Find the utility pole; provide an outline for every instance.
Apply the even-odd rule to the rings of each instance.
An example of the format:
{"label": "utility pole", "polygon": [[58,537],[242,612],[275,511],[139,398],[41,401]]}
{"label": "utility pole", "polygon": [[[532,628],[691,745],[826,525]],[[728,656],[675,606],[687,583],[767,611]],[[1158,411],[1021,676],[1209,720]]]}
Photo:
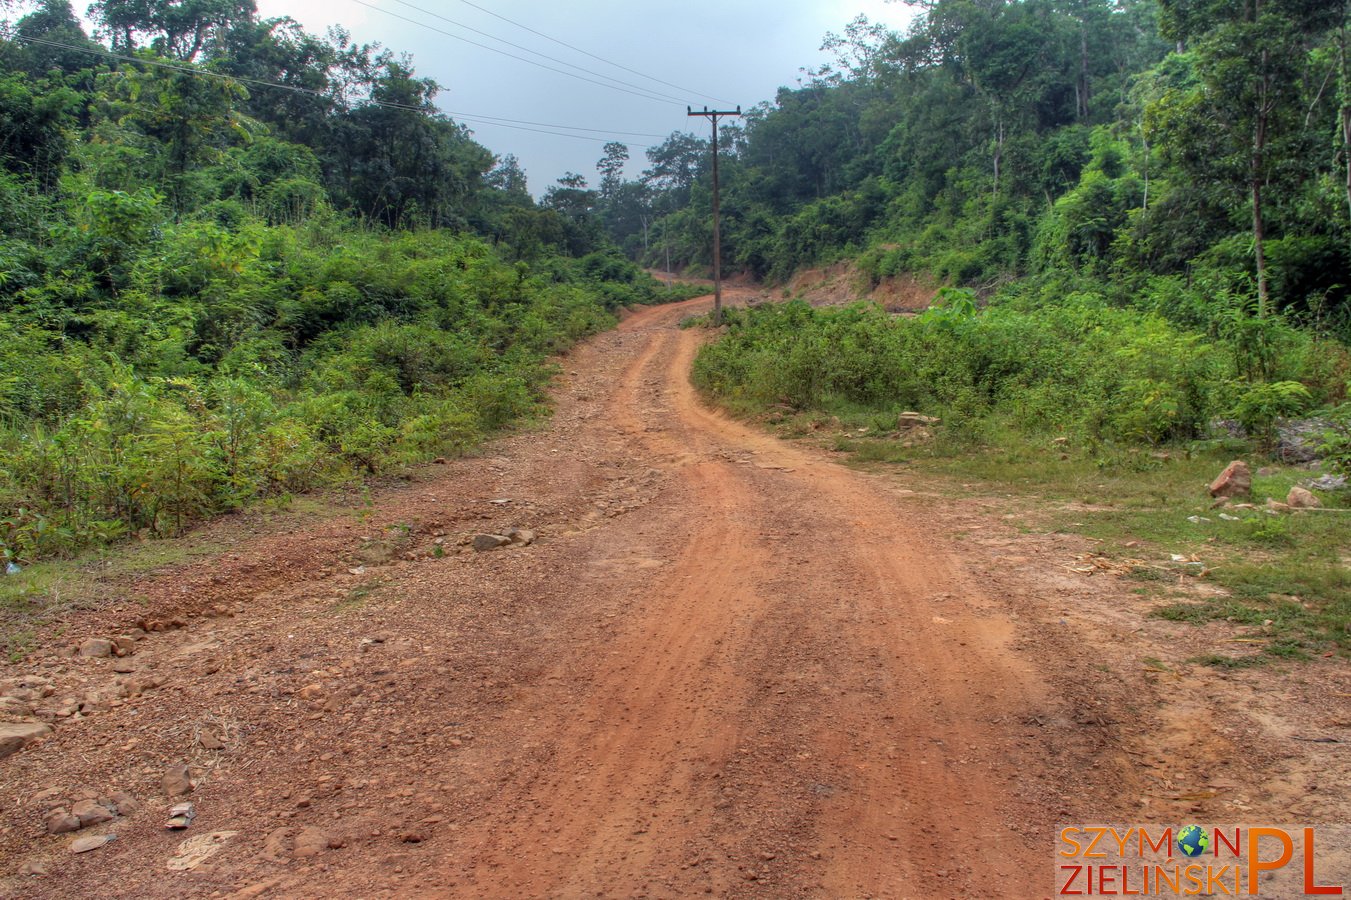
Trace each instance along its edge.
{"label": "utility pole", "polygon": [[663,241],[665,253],[665,261],[666,283],[668,290],[672,285],[672,281],[670,257],[669,242],[669,227],[664,226],[663,231]]}
{"label": "utility pole", "polygon": [[701,111],[694,111],[687,106],[687,116],[692,117],[698,116],[709,118],[712,123],[712,159],[713,193],[712,211],[713,215],[713,268],[715,287],[715,302],[713,312],[713,322],[715,326],[721,324],[722,318],[721,262],[718,142],[718,118],[733,116],[740,117],[742,113],[739,104],[735,111],[724,111],[710,110],[706,107]]}

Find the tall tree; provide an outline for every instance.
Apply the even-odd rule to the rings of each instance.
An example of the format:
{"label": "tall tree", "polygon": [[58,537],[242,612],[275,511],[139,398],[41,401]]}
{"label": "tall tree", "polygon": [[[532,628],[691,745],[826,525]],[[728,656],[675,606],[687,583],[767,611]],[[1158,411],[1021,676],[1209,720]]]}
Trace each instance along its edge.
{"label": "tall tree", "polygon": [[597,162],[597,170],[601,177],[599,186],[602,199],[608,200],[613,197],[623,180],[623,169],[629,158],[629,151],[627,146],[620,142],[609,142],[604,145],[604,156]]}
{"label": "tall tree", "polygon": [[1351,0],[1345,0],[1342,9],[1342,17],[1337,30],[1338,102],[1338,120],[1344,169],[1344,184],[1348,209],[1348,236],[1351,237],[1351,62],[1347,59],[1351,52],[1348,43],[1351,39]]}
{"label": "tall tree", "polygon": [[658,145],[649,148],[646,153],[650,166],[643,172],[643,181],[669,197],[676,208],[682,207],[688,203],[690,189],[705,167],[709,154],[709,142],[687,132],[675,132]]}
{"label": "tall tree", "polygon": [[[1330,23],[1331,6],[1313,0],[1253,0],[1238,4],[1215,0],[1163,0],[1165,34],[1192,46],[1204,90],[1192,105],[1196,114],[1209,120],[1201,125],[1217,143],[1179,158],[1194,160],[1208,177],[1220,178],[1242,188],[1248,197],[1260,318],[1269,314],[1272,305],[1267,256],[1269,190],[1295,177],[1284,161],[1296,155],[1295,146],[1302,138],[1303,109],[1300,76],[1307,59],[1307,47],[1311,36]],[[1191,142],[1180,128],[1172,135],[1180,146]]]}
{"label": "tall tree", "polygon": [[518,198],[529,199],[527,176],[520,164],[519,159],[513,154],[508,154],[498,159],[485,178],[486,185],[501,191],[510,196]]}
{"label": "tall tree", "polygon": [[219,30],[256,17],[255,0],[98,0],[89,9],[90,14],[100,25],[116,50],[131,51],[146,43],[162,55],[190,61],[196,60]]}
{"label": "tall tree", "polygon": [[75,15],[69,0],[43,0],[38,8],[18,21],[14,28],[15,34],[23,38],[38,38],[58,44],[68,45],[70,49],[27,41],[18,48],[22,67],[32,76],[39,77],[54,69],[70,74],[94,67],[98,62],[97,58],[82,50],[98,50],[98,46],[88,38],[81,23]]}

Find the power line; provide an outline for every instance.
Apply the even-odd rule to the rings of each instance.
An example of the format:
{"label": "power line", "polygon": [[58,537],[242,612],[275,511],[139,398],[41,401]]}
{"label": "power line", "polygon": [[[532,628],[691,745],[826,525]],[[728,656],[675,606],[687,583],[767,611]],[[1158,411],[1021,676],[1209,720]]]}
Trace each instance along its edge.
{"label": "power line", "polygon": [[351,0],[359,5],[372,9],[465,43],[562,75],[610,89],[662,103],[677,103],[653,92],[644,93],[593,79],[551,66],[495,48],[410,18],[362,0]]}
{"label": "power line", "polygon": [[[611,139],[551,131],[523,126],[507,124],[497,122],[476,120],[465,117],[458,117],[458,121],[477,121],[480,126],[494,126],[561,137],[604,143],[611,143]],[[650,145],[635,144],[624,142],[625,146],[645,150],[650,149]]]}
{"label": "power line", "polygon": [[[121,54],[101,48],[79,46],[21,34],[15,32],[3,35],[7,40],[17,39],[29,42],[188,74],[238,82],[255,86],[274,88],[312,96],[327,100],[332,98],[323,92],[298,86],[215,72],[205,69]],[[442,111],[453,119],[460,121],[476,121],[482,124],[528,131],[555,136],[606,142],[607,138],[591,137],[541,129],[561,129],[613,136],[665,137],[659,134],[616,131],[511,119],[501,117]],[[383,107],[425,113],[430,111],[425,107],[367,99],[368,104]],[[634,144],[630,146],[647,149],[646,145]]]}
{"label": "power line", "polygon": [[539,57],[618,84],[680,103],[686,102],[681,98],[651,90],[640,85],[618,79],[539,52],[446,17],[433,11],[422,8],[404,0],[395,1],[418,12],[435,18],[522,51]]}
{"label": "power line", "polygon": [[460,0],[462,3],[507,23],[586,56],[649,80],[692,94],[726,103],[730,101],[659,79],[592,53],[504,16],[468,0]]}
{"label": "power line", "polygon": [[542,123],[476,114],[468,114],[446,111],[447,115],[459,119],[469,119],[486,120],[506,122],[523,125],[534,125],[544,127],[596,133],[619,136],[627,136],[661,138],[666,138],[667,134],[617,131],[606,129],[597,129],[547,123]]}

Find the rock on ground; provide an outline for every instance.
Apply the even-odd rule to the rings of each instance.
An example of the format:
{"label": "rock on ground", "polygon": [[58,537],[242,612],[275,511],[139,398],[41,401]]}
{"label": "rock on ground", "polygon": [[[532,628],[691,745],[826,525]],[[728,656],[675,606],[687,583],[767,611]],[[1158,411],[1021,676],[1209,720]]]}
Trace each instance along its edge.
{"label": "rock on ground", "polygon": [[322,829],[312,827],[303,829],[296,837],[292,855],[296,858],[303,858],[317,855],[329,849],[341,846],[341,842],[337,841]]}
{"label": "rock on ground", "polygon": [[1287,505],[1294,509],[1307,509],[1320,508],[1322,504],[1318,497],[1308,490],[1298,486],[1294,486],[1290,490],[1286,500]]}
{"label": "rock on ground", "polygon": [[91,658],[104,658],[112,656],[114,652],[114,645],[112,641],[100,638],[89,638],[82,642],[79,648],[79,656]]}
{"label": "rock on ground", "polygon": [[1234,460],[1226,468],[1209,486],[1209,493],[1215,497],[1227,497],[1246,496],[1251,493],[1252,477],[1251,471],[1246,463],[1240,460]]}
{"label": "rock on ground", "polygon": [[81,825],[80,819],[65,808],[58,808],[48,813],[44,819],[45,826],[47,833],[55,835],[74,832],[80,829]]}
{"label": "rock on ground", "polygon": [[41,723],[11,723],[9,724],[0,724],[0,759],[10,755],[51,733],[51,727]]}
{"label": "rock on ground", "polygon": [[487,551],[497,549],[512,543],[511,539],[505,536],[492,534],[479,534],[474,537],[472,542],[473,548],[477,551]]}
{"label": "rock on ground", "polygon": [[114,818],[114,814],[104,807],[92,800],[82,800],[74,805],[71,811],[72,815],[78,818],[82,828],[110,821]]}
{"label": "rock on ground", "polygon": [[185,795],[193,790],[193,786],[187,765],[178,764],[170,767],[165,773],[162,779],[162,784],[165,794],[170,797]]}
{"label": "rock on ground", "polygon": [[83,853],[98,849],[115,839],[116,835],[110,834],[104,834],[102,835],[93,835],[76,839],[70,846],[71,852],[76,854]]}

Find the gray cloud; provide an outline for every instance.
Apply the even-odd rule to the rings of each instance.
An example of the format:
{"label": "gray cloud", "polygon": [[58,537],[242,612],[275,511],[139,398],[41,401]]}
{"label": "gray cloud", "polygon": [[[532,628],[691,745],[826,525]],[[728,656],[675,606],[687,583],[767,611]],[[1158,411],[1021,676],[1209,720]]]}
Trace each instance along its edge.
{"label": "gray cloud", "polygon": [[[586,0],[549,4],[531,0],[474,0],[478,5],[614,62],[744,107],[773,98],[778,86],[795,84],[803,69],[826,60],[818,48],[826,31],[839,31],[859,12],[900,29],[911,14],[905,6],[883,0],[782,0],[774,5],[746,0],[690,0],[682,4],[618,4]],[[593,128],[664,135],[680,129],[706,133],[707,122],[687,119],[684,105],[715,105],[713,98],[650,82],[547,41],[455,0],[409,0],[416,6],[562,60],[682,98],[679,102],[644,99],[546,71],[436,33],[436,28],[493,46],[502,46],[391,0],[370,0],[380,11],[346,0],[259,0],[260,15],[291,15],[315,33],[340,23],[360,41],[378,41],[393,50],[412,53],[418,72],[446,86],[438,101],[446,112]],[[528,173],[531,190],[538,195],[566,171],[578,171],[593,181],[604,139],[622,140],[631,144],[630,174],[637,174],[646,162],[639,144],[660,142],[660,138],[595,136],[595,141],[532,133],[479,122],[467,122],[479,141],[500,155],[515,153]],[[430,29],[396,18],[381,9],[427,24]],[[500,48],[515,55],[527,55],[508,47]]]}

